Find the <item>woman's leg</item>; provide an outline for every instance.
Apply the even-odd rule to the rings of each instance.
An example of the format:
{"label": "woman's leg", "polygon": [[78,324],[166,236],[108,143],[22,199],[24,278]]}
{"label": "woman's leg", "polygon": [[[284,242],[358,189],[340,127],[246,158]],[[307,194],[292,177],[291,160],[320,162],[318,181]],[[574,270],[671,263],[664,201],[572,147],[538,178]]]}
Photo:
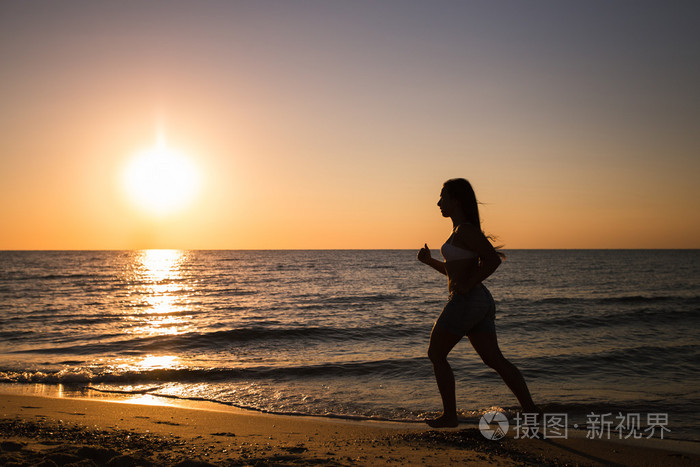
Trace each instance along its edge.
{"label": "woman's leg", "polygon": [[452,333],[438,326],[434,326],[431,334],[428,355],[432,363],[436,380],[443,404],[443,415],[433,420],[426,422],[432,427],[454,427],[458,425],[456,409],[455,382],[453,373],[447,359],[447,355],[462,337]]}
{"label": "woman's leg", "polygon": [[528,413],[540,413],[540,409],[535,405],[532,399],[528,388],[522,375],[518,369],[503,356],[498,345],[496,332],[482,332],[471,334],[468,336],[472,345],[485,364],[496,371],[511,390],[518,400],[523,410]]}

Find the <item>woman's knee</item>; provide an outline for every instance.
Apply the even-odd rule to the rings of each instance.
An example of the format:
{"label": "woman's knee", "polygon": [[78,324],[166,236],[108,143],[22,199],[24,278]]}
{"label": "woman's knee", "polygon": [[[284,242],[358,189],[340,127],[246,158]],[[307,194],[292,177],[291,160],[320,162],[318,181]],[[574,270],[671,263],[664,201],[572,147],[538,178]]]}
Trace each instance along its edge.
{"label": "woman's knee", "polygon": [[428,357],[432,363],[441,363],[447,360],[447,353],[439,349],[434,346],[429,346],[427,353]]}
{"label": "woman's knee", "polygon": [[500,352],[496,354],[485,355],[481,355],[482,360],[484,364],[493,369],[498,370],[510,364]]}

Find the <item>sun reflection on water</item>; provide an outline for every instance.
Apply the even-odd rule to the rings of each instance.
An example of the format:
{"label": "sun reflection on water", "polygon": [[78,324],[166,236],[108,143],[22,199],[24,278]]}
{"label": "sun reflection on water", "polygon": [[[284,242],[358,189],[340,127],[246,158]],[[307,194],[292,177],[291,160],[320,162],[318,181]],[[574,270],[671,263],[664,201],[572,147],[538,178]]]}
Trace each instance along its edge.
{"label": "sun reflection on water", "polygon": [[180,266],[184,259],[184,252],[179,250],[143,250],[138,260],[144,271],[144,276],[154,282],[180,277]]}
{"label": "sun reflection on water", "polygon": [[154,406],[176,406],[173,402],[165,398],[154,395],[148,394],[141,394],[137,395],[133,395],[125,400],[116,400],[116,402],[131,404]]}
{"label": "sun reflection on water", "polygon": [[160,356],[148,355],[139,363],[140,368],[153,369],[164,369],[171,368],[175,367],[179,357],[172,355],[164,355]]}
{"label": "sun reflection on water", "polygon": [[[122,363],[116,364],[113,368],[117,373],[134,372],[141,372],[155,370],[163,370],[176,369],[180,363],[180,357],[173,355],[152,355],[150,354],[144,357],[137,357],[125,359]],[[134,391],[137,389],[133,386],[128,386],[129,390]],[[139,390],[143,390],[142,386]]]}
{"label": "sun reflection on water", "polygon": [[190,303],[190,288],[185,282],[183,267],[187,257],[187,253],[180,250],[145,250],[138,253],[133,262],[133,276],[134,286],[130,293],[133,309],[138,311],[129,317],[133,327],[128,331],[134,334],[156,336],[161,335],[177,335],[191,330],[190,320],[192,309]]}

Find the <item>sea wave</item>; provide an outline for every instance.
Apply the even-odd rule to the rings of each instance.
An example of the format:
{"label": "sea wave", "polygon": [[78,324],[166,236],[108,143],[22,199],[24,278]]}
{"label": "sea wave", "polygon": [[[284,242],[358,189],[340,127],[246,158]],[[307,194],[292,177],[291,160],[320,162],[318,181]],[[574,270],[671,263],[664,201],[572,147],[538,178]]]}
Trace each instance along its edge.
{"label": "sea wave", "polygon": [[700,314],[694,306],[697,302],[692,303],[689,299],[685,305],[676,302],[678,306],[672,307],[637,308],[624,310],[616,309],[599,309],[592,312],[590,308],[584,304],[574,302],[571,308],[563,308],[555,313],[527,316],[527,319],[516,319],[511,317],[518,314],[519,310],[504,306],[501,311],[510,315],[508,320],[499,320],[499,326],[517,328],[521,330],[534,330],[554,327],[561,330],[574,329],[622,326],[629,326],[631,322],[638,326],[660,324],[683,323],[684,326],[700,325]]}
{"label": "sea wave", "polygon": [[[8,370],[0,371],[0,383],[37,383],[52,384],[61,383],[65,384],[76,383],[115,383],[128,384],[204,382],[267,380],[278,381],[291,379],[327,377],[337,378],[342,377],[375,376],[380,375],[388,377],[402,375],[411,372],[422,377],[429,378],[432,371],[425,358],[409,358],[407,359],[389,359],[373,361],[329,363],[314,365],[305,365],[281,367],[263,366],[240,368],[189,368],[125,369],[118,367],[71,367],[53,371],[49,370]],[[417,373],[416,368],[424,370]]]}
{"label": "sea wave", "polygon": [[[320,341],[327,342],[356,341],[379,338],[389,341],[424,334],[425,326],[405,326],[398,328],[394,326],[381,326],[346,328],[322,327],[285,327],[277,328],[260,326],[218,331],[187,333],[176,335],[170,335],[124,338],[122,334],[103,335],[100,342],[61,346],[53,344],[49,347],[39,347],[21,350],[7,350],[8,353],[23,354],[70,354],[85,355],[117,352],[131,355],[149,351],[172,351],[176,352],[220,349],[233,344],[237,345],[255,342],[305,341]],[[114,341],[104,341],[108,337],[117,337]]]}
{"label": "sea wave", "polygon": [[[697,376],[696,363],[700,357],[700,348],[694,344],[668,344],[661,346],[637,346],[616,348],[604,351],[588,352],[584,349],[580,352],[570,352],[560,355],[549,355],[522,359],[523,365],[538,371],[546,372],[548,377],[560,375],[565,376],[573,374],[589,374],[594,373],[599,377],[635,377],[641,374],[651,374],[662,365],[666,367],[666,378],[669,379],[674,376],[685,379]],[[674,362],[671,370],[666,364],[670,361]]]}
{"label": "sea wave", "polygon": [[498,302],[510,306],[526,306],[551,305],[578,305],[615,304],[619,303],[626,304],[636,304],[673,301],[683,305],[687,304],[692,305],[697,305],[700,301],[700,296],[694,295],[689,296],[677,295],[622,295],[615,297],[594,297],[564,296],[540,298],[508,298],[499,300]]}
{"label": "sea wave", "polygon": [[111,274],[102,274],[98,273],[92,274],[77,273],[57,274],[40,274],[36,275],[16,273],[4,273],[0,278],[0,280],[9,282],[16,281],[43,281],[66,280],[86,279],[97,280],[118,280],[118,278]]}

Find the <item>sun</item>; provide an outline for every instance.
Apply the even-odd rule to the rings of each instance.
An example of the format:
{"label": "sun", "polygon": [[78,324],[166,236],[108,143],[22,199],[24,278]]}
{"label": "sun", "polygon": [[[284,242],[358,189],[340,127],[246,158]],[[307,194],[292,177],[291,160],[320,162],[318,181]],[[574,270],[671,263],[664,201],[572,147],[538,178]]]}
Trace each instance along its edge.
{"label": "sun", "polygon": [[152,215],[161,216],[172,214],[185,208],[195,199],[199,186],[199,172],[193,161],[176,150],[167,146],[164,139],[160,137],[156,145],[137,154],[129,161],[124,172],[124,185],[127,193],[132,202],[139,208]]}

